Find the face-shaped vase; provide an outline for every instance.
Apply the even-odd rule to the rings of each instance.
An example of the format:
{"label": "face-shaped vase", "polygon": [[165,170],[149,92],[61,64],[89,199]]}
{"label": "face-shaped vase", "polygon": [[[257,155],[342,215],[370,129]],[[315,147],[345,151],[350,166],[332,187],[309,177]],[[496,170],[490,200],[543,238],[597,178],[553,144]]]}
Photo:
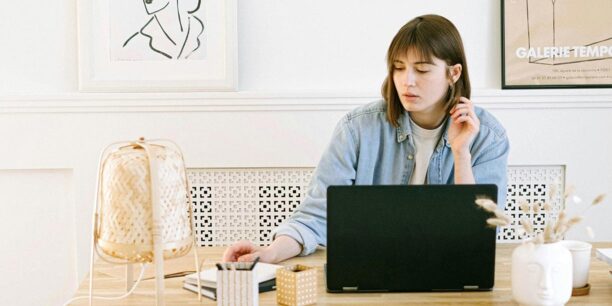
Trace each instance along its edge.
{"label": "face-shaped vase", "polygon": [[558,243],[535,245],[531,243],[526,243],[516,248],[513,253],[512,258],[512,290],[514,298],[517,302],[523,305],[562,305],[566,303],[571,296],[572,288],[572,258],[570,252]]}

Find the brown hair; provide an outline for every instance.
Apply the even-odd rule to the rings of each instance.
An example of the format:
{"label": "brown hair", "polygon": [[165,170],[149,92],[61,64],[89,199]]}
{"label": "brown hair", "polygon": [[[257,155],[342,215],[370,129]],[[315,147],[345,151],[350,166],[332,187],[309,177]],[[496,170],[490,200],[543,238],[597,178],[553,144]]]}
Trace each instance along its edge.
{"label": "brown hair", "polygon": [[447,95],[447,111],[456,103],[457,98],[463,96],[469,99],[471,92],[469,77],[463,44],[459,33],[455,26],[446,18],[436,15],[423,15],[413,19],[403,26],[394,37],[388,49],[387,58],[388,74],[382,85],[382,95],[387,103],[387,118],[393,126],[399,127],[398,120],[404,109],[400,101],[397,90],[393,81],[394,63],[400,56],[405,54],[411,49],[425,60],[431,61],[432,56],[444,60],[448,66],[462,64],[462,73],[454,85],[450,85]]}

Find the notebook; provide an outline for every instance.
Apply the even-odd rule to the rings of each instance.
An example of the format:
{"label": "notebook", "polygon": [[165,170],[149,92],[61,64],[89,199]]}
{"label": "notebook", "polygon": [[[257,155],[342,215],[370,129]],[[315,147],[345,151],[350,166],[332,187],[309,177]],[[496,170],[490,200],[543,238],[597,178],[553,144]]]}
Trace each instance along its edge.
{"label": "notebook", "polygon": [[596,249],[596,257],[603,261],[608,263],[608,264],[612,265],[612,248],[600,248]]}
{"label": "notebook", "polygon": [[326,282],[328,292],[413,291],[439,291],[492,290],[494,282],[496,230],[487,226],[486,221],[490,214],[477,207],[474,202],[477,197],[487,197],[496,201],[497,187],[493,185],[378,185],[374,186],[330,186],[327,192],[327,249]]}
{"label": "notebook", "polygon": [[[264,292],[271,291],[276,289],[275,274],[277,269],[283,267],[282,265],[278,265],[259,262],[254,269],[255,276],[259,284],[259,293]],[[216,301],[216,288],[217,268],[210,268],[200,272],[200,281],[201,283],[200,294]],[[186,275],[183,284],[183,288],[198,293],[197,282],[197,273]]]}

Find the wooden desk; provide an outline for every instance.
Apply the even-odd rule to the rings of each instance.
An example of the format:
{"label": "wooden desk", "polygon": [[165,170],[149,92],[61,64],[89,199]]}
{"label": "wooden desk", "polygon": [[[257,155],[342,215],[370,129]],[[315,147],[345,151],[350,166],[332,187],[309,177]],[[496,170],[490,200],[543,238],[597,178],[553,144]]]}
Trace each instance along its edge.
{"label": "wooden desk", "polygon": [[[495,289],[489,292],[456,292],[434,293],[383,293],[331,294],[326,292],[324,276],[322,268],[325,260],[325,250],[319,250],[311,256],[294,258],[287,261],[282,264],[299,263],[317,267],[318,279],[318,305],[364,305],[383,304],[387,306],[411,304],[464,304],[499,305],[504,304],[513,305],[510,280],[511,252],[516,245],[498,244],[496,260]],[[592,256],[589,280],[591,287],[590,294],[586,296],[572,297],[569,304],[580,305],[592,304],[603,305],[612,305],[612,278],[609,274],[610,266]],[[120,266],[113,266],[99,260],[95,266],[94,295],[118,295],[125,292],[124,268]],[[166,279],[165,297],[167,305],[217,305],[214,301],[203,297],[200,304],[195,293],[182,289],[182,277]],[[119,301],[112,301],[94,300],[94,305],[155,305],[155,280],[146,280],[141,283],[132,296]],[[180,271],[193,270],[193,254],[180,258],[166,261],[165,270],[166,274]],[[198,248],[200,260],[205,259],[204,268],[209,268],[221,259],[223,247]],[[260,305],[276,305],[276,291],[260,293]],[[88,295],[88,277],[81,285],[76,295]],[[612,243],[595,243],[593,248],[612,247]],[[70,305],[87,305],[87,299],[74,302]],[[152,276],[154,266],[148,266],[146,276]],[[137,265],[134,270],[136,278],[141,269]]]}

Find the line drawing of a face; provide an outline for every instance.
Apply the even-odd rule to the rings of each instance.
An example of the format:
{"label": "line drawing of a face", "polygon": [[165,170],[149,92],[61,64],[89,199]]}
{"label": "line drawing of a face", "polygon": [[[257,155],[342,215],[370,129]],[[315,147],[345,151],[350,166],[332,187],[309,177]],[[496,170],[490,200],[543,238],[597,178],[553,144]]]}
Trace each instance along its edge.
{"label": "line drawing of a face", "polygon": [[170,2],[170,0],[143,0],[145,7],[146,10],[148,15],[154,14],[162,10],[168,6]]}
{"label": "line drawing of a face", "polygon": [[202,0],[142,0],[147,16],[141,27],[135,28],[123,42],[122,47],[130,60],[137,60],[142,59],[141,54],[146,58],[151,58],[151,54],[156,54],[156,59],[164,58],[169,59],[188,59],[195,52],[202,49],[204,36],[204,22],[195,13],[200,11]]}

